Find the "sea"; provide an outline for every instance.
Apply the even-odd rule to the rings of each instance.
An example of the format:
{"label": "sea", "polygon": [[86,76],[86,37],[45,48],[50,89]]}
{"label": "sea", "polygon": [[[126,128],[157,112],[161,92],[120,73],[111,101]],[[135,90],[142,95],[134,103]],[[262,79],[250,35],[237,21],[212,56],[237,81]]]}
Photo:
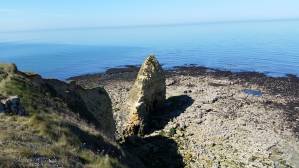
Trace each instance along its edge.
{"label": "sea", "polygon": [[12,31],[0,32],[0,63],[14,63],[18,66],[19,70],[38,73],[47,78],[51,78],[66,79],[70,77],[85,74],[103,72],[109,68],[126,66],[127,65],[140,65],[149,54],[155,54],[164,68],[172,68],[176,66],[195,65],[237,72],[248,71],[261,72],[267,75],[276,77],[291,74],[299,76],[299,20],[285,20],[281,21],[254,21],[232,22],[220,22],[189,24],[113,27],[101,27],[79,28],[38,30],[16,31]]}

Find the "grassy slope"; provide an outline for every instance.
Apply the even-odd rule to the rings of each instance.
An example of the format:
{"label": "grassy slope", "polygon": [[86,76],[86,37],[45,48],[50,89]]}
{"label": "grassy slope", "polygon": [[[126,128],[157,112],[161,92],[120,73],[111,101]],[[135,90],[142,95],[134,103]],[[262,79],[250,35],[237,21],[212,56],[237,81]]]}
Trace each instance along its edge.
{"label": "grassy slope", "polygon": [[59,166],[66,167],[126,167],[119,160],[121,153],[117,145],[110,143],[91,125],[81,120],[75,115],[71,111],[63,101],[57,98],[51,97],[49,92],[43,88],[29,80],[24,74],[17,72],[12,65],[0,65],[0,95],[8,96],[11,95],[17,95],[21,97],[21,101],[27,112],[29,112],[29,116],[23,117],[6,115],[0,114],[0,167],[31,167],[41,165],[45,167]]}

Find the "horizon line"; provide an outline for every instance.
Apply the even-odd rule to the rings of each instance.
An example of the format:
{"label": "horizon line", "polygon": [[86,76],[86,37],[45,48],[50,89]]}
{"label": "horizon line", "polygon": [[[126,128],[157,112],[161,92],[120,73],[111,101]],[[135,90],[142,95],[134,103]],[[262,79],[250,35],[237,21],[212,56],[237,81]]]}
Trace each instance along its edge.
{"label": "horizon line", "polygon": [[21,30],[8,30],[0,31],[0,33],[4,33],[23,32],[44,31],[62,31],[71,30],[69,31],[76,30],[82,30],[105,29],[113,29],[130,28],[134,28],[153,27],[161,27],[180,26],[188,26],[206,24],[216,24],[235,23],[241,23],[260,22],[268,22],[287,21],[299,21],[299,17],[297,18],[286,18],[266,19],[256,19],[240,20],[236,20],[216,21],[204,21],[196,22],[176,23],[156,24],[145,24],[127,25],[123,25],[103,26],[95,26],[79,27],[51,28],[41,28]]}

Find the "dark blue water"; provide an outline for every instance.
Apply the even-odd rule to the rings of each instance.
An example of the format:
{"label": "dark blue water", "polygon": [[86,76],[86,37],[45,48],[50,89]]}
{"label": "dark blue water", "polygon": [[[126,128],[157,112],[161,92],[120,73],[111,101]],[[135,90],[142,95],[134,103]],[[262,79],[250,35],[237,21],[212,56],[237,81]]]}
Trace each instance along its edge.
{"label": "dark blue water", "polygon": [[137,64],[141,64],[146,56],[150,53],[155,53],[161,62],[166,67],[170,67],[178,65],[193,64],[215,68],[236,71],[253,71],[262,72],[272,76],[282,76],[286,74],[292,74],[299,75],[299,21],[274,21],[270,22],[254,22],[207,24],[170,26],[112,28],[87,29],[65,30],[59,30],[16,32],[4,32],[0,33],[0,62],[15,62],[21,70],[38,72],[45,77],[64,79],[68,77],[81,74],[99,72],[103,71],[109,67]]}

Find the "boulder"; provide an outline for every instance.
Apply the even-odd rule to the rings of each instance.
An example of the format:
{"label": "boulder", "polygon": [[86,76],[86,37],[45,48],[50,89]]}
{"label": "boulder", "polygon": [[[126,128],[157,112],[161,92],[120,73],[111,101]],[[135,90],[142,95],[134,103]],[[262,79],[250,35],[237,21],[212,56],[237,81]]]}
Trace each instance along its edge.
{"label": "boulder", "polygon": [[145,61],[141,67],[137,76],[137,78],[132,88],[129,93],[128,99],[124,108],[122,111],[124,112],[126,117],[124,127],[122,131],[124,137],[128,137],[134,135],[143,135],[147,127],[147,124],[150,118],[150,114],[155,112],[161,107],[164,102],[166,98],[166,93],[165,76],[163,70],[161,66],[157,60],[154,55],[150,55]]}
{"label": "boulder", "polygon": [[1,113],[5,112],[3,113],[9,113],[22,116],[26,115],[25,109],[23,107],[21,103],[21,101],[19,97],[17,96],[11,96],[5,99],[1,99],[0,108],[0,113],[3,112]]}

